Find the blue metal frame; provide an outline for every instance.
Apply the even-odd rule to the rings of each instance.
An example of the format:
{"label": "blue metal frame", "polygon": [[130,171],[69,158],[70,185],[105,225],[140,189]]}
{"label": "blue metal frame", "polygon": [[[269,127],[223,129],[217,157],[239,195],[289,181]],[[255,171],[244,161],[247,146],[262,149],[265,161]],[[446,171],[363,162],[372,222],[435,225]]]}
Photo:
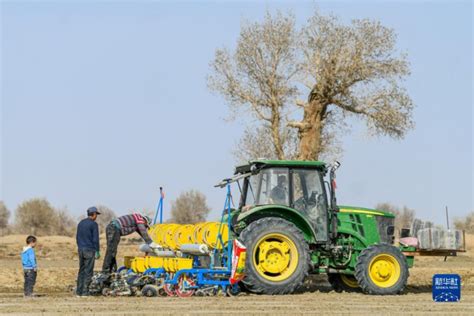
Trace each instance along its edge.
{"label": "blue metal frame", "polygon": [[[219,242],[224,248],[224,244],[222,238],[221,231],[222,225],[224,221],[224,217],[227,211],[228,216],[227,217],[228,232],[227,255],[227,269],[230,271],[232,267],[231,266],[232,249],[231,236],[231,206],[232,198],[231,191],[230,180],[227,180],[227,185],[226,183],[227,191],[226,198],[223,210],[221,217],[216,243],[217,247],[212,251],[215,256],[217,252],[217,248],[219,248]],[[213,268],[213,262],[211,262],[211,268]]]}
{"label": "blue metal frame", "polygon": [[[216,242],[217,246],[213,251],[213,259],[216,258],[217,252],[218,254],[219,243],[224,247],[221,231],[224,220],[224,217],[226,213],[228,214],[227,219],[228,231],[227,254],[227,259],[225,265],[222,269],[215,269],[213,260],[211,260],[211,267],[208,269],[197,268],[178,270],[171,279],[165,281],[165,283],[177,285],[179,279],[182,275],[189,274],[194,276],[196,280],[196,285],[188,287],[191,288],[198,288],[204,285],[213,285],[220,286],[224,288],[231,286],[229,279],[231,274],[232,263],[231,222],[231,207],[232,199],[230,181],[227,181],[226,185],[227,189],[226,199],[222,213]],[[226,278],[225,280],[217,280],[208,277],[211,275],[215,276],[220,275]],[[194,257],[194,266],[200,263],[196,256]]]}
{"label": "blue metal frame", "polygon": [[160,187],[160,197],[155,214],[153,222],[153,224],[156,224],[158,216],[159,213],[160,223],[161,225],[163,221],[163,202],[164,198],[163,189],[164,188]]}
{"label": "blue metal frame", "polygon": [[[229,179],[226,184],[227,188],[227,192],[224,207],[222,213],[216,242],[217,246],[212,253],[210,268],[199,268],[200,261],[198,256],[193,256],[193,268],[180,270],[174,274],[168,273],[162,268],[149,268],[142,274],[147,275],[154,274],[155,276],[164,277],[167,284],[177,285],[180,277],[183,275],[192,275],[196,281],[195,285],[188,287],[191,289],[196,289],[205,285],[221,286],[224,290],[231,285],[229,279],[231,274],[232,262],[231,217],[231,206],[232,200],[230,183]],[[163,220],[163,202],[164,196],[162,188],[160,186],[160,198],[154,218],[154,223],[156,223],[158,216],[161,224]],[[221,232],[222,226],[224,222],[224,217],[227,212],[228,237],[228,241],[227,245],[224,245]],[[227,257],[225,263],[222,259],[220,263],[216,263],[214,259],[222,253],[218,251],[219,245],[227,247]],[[216,264],[220,264],[222,267],[215,267]],[[222,278],[222,280],[217,280],[216,277]],[[128,272],[132,271],[130,268]],[[121,267],[122,269],[126,267]]]}
{"label": "blue metal frame", "polygon": [[[180,270],[174,274],[173,278],[169,280],[165,281],[165,283],[176,285],[180,277],[185,274],[190,274],[196,276],[196,286],[191,286],[188,288],[198,288],[203,285],[218,285],[223,287],[230,286],[230,282],[228,279],[230,276],[231,272],[230,270],[208,269],[192,268],[194,269],[186,269]],[[204,275],[210,275],[208,274],[217,275],[221,275],[228,278],[225,280],[217,280],[211,279]]]}
{"label": "blue metal frame", "polygon": [[156,275],[166,274],[165,273],[167,272],[162,268],[149,268],[142,274],[146,275],[154,273]]}

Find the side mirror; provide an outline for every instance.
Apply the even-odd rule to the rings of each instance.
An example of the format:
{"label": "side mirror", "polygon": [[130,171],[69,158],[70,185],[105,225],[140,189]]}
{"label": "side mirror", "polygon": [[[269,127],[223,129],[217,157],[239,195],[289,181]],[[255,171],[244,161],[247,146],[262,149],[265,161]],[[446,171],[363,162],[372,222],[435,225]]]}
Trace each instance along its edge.
{"label": "side mirror", "polygon": [[331,169],[332,171],[336,171],[340,166],[341,165],[340,162],[336,161],[335,161],[332,166]]}

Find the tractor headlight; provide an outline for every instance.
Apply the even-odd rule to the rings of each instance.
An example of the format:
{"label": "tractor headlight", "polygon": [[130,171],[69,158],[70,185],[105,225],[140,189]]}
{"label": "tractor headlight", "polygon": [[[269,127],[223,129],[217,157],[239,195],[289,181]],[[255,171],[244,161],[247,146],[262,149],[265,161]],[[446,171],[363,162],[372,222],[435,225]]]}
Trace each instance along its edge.
{"label": "tractor headlight", "polygon": [[400,233],[400,237],[402,238],[409,237],[410,235],[410,229],[406,228],[402,228]]}
{"label": "tractor headlight", "polygon": [[387,227],[387,235],[392,236],[390,235],[394,235],[395,227],[392,225],[391,225]]}

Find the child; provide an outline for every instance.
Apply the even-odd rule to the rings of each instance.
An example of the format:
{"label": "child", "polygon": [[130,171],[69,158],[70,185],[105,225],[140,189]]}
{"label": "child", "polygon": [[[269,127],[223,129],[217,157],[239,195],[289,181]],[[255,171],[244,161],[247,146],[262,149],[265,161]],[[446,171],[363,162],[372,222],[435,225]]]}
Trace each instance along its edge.
{"label": "child", "polygon": [[27,236],[26,242],[27,246],[23,248],[23,251],[21,255],[24,274],[24,293],[25,297],[33,297],[33,289],[36,281],[37,271],[37,266],[35,253],[34,249],[36,245],[37,239],[35,236]]}

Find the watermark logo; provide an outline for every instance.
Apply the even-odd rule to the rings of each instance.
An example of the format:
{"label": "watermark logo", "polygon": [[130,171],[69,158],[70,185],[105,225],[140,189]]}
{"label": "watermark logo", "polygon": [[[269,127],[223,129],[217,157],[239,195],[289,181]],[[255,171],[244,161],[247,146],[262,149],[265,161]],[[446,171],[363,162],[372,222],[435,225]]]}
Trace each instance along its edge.
{"label": "watermark logo", "polygon": [[432,297],[435,302],[456,302],[460,301],[461,297],[461,277],[457,274],[434,274],[432,281]]}

